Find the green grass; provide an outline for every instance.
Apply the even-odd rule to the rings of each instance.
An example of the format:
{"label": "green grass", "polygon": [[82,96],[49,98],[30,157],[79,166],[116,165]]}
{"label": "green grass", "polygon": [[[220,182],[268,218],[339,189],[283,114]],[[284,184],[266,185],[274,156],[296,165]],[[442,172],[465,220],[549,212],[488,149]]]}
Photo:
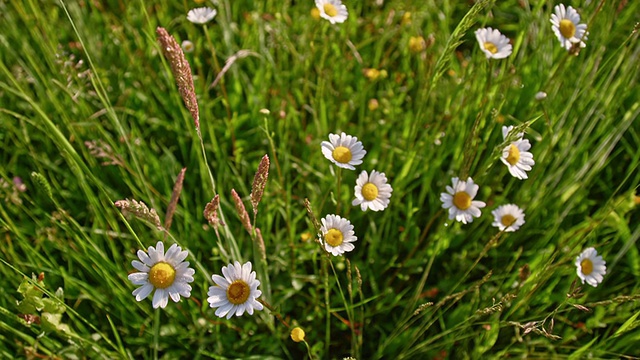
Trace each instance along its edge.
{"label": "green grass", "polygon": [[[115,358],[326,358],[391,359],[450,358],[639,358],[640,270],[638,206],[640,123],[638,1],[580,1],[573,3],[589,26],[588,46],[574,57],[561,48],[548,23],[554,1],[428,1],[346,2],[350,16],[339,26],[311,18],[312,1],[221,1],[215,20],[205,26],[188,23],[185,16],[194,1],[23,1],[0,1],[0,275],[0,357]],[[154,311],[150,298],[136,303],[128,277],[137,252],[161,240],[187,248],[196,274],[191,297]],[[273,308],[228,320],[217,318],[206,302],[212,275],[234,260],[254,262],[264,299]],[[186,55],[193,71],[204,150],[154,35],[160,25],[179,40],[192,40],[196,51]],[[466,225],[449,221],[439,199],[452,177],[469,175],[481,186],[477,198],[487,203],[481,217]],[[316,233],[305,199],[318,219],[334,212],[352,221],[358,239],[355,250],[340,257],[328,257],[316,242],[302,238]],[[262,231],[267,255],[264,263],[252,237],[243,228],[230,194],[235,188],[250,212],[249,195],[257,165],[266,153],[271,159],[270,175],[255,224]],[[501,125],[521,126],[530,142],[536,163],[527,180],[514,179],[499,159],[503,146]],[[382,212],[363,211],[350,205],[359,171],[383,170],[394,188],[390,206]],[[123,216],[113,202],[127,198],[145,202],[164,218],[177,174],[187,167],[182,193],[168,234],[135,218]],[[360,139],[368,153],[356,171],[340,171],[321,155],[320,143],[342,130]],[[582,250],[593,245],[607,262],[607,274],[598,288],[582,285],[581,296],[574,296],[580,283],[573,262]],[[472,33],[484,25],[499,29],[513,42],[514,53],[506,59],[486,61]],[[493,208],[513,202],[526,211],[526,223],[515,233],[501,233],[491,225]],[[219,239],[202,215],[205,205],[218,193],[226,224]],[[241,49],[258,54],[237,59],[218,86],[210,88],[220,66]],[[409,37],[432,35],[433,44],[420,54],[409,52]],[[291,340],[286,324],[304,328],[309,349]],[[94,141],[110,155],[98,158],[84,143]],[[363,75],[370,67],[388,74],[373,81]],[[23,179],[26,192],[13,185],[14,176]],[[549,95],[541,103],[533,97],[541,90]],[[27,324],[27,313],[40,322]],[[367,106],[375,98],[378,109]]]}

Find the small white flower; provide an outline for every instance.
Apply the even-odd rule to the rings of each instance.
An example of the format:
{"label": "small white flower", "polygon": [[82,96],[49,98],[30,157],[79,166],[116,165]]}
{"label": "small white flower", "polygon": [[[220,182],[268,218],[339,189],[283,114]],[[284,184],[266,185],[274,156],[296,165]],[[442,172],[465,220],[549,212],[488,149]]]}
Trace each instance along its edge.
{"label": "small white flower", "polygon": [[479,186],[473,182],[472,178],[469,177],[467,181],[461,181],[455,176],[452,180],[453,187],[449,186],[446,186],[447,193],[441,193],[440,199],[443,203],[442,207],[449,210],[449,219],[454,219],[465,224],[473,222],[473,217],[479,217],[481,213],[480,209],[486,206],[485,202],[472,200],[477,194]]}
{"label": "small white flower", "polygon": [[181,247],[175,244],[172,245],[165,254],[163,242],[158,241],[155,248],[151,246],[148,249],[148,254],[141,250],[136,253],[141,261],[135,260],[132,261],[132,266],[140,271],[128,275],[128,279],[135,285],[142,285],[132,292],[138,302],[146,298],[155,290],[152,302],[153,308],[165,308],[168,302],[168,296],[175,302],[179,301],[181,296],[189,298],[192,287],[187,283],[193,282],[195,270],[189,267],[189,262],[182,261],[188,256],[188,251],[182,251]]}
{"label": "small white flower", "polygon": [[252,270],[252,263],[248,262],[242,265],[237,260],[234,263],[222,268],[222,273],[224,277],[217,275],[212,275],[212,279],[216,285],[209,287],[207,302],[208,301],[211,308],[217,308],[215,315],[219,317],[225,317],[229,320],[233,315],[240,316],[246,311],[249,315],[253,315],[254,310],[263,310],[263,305],[256,300],[263,293],[258,288],[260,281],[256,280],[256,272]]}
{"label": "small white flower", "polygon": [[346,6],[342,4],[341,0],[315,0],[316,6],[320,12],[320,16],[325,19],[329,20],[333,24],[338,23],[342,23],[346,20],[348,16],[348,12]]}
{"label": "small white flower", "polygon": [[357,240],[353,230],[354,228],[350,221],[337,215],[327,215],[325,218],[321,219],[322,224],[320,230],[322,236],[320,240],[321,244],[325,247],[326,251],[330,252],[333,256],[339,256],[346,252],[352,251],[355,247],[353,243]]}
{"label": "small white flower", "polygon": [[352,200],[352,205],[360,205],[362,210],[365,211],[369,208],[374,211],[380,211],[385,209],[389,205],[391,194],[393,190],[391,185],[387,184],[387,179],[384,173],[373,170],[369,176],[366,171],[362,171],[356,181],[355,192],[356,199]]}
{"label": "small white flower", "polygon": [[531,147],[531,146],[528,140],[519,139],[504,148],[502,154],[501,160],[508,168],[511,175],[521,180],[529,178],[528,177],[526,172],[531,170],[535,162],[533,159],[533,154],[528,151]]}
{"label": "small white flower", "polygon": [[577,273],[583,284],[586,282],[593,287],[597,287],[597,285],[603,281],[603,277],[606,273],[606,263],[593,247],[589,247],[582,252],[576,259],[575,264],[577,268]]}
{"label": "small white flower", "polygon": [[321,144],[321,149],[324,156],[339,167],[348,169],[355,170],[354,165],[362,164],[362,160],[366,153],[362,144],[357,138],[342,132],[341,135],[333,134],[329,135],[330,142],[324,141]]}
{"label": "small white flower", "polygon": [[197,24],[204,24],[212,20],[216,16],[217,12],[216,10],[208,7],[201,7],[199,8],[195,8],[190,10],[187,15],[187,19],[191,22]]}
{"label": "small white flower", "polygon": [[547,97],[547,93],[542,91],[540,91],[535,94],[535,100],[538,101],[542,101],[546,99]]}
{"label": "small white flower", "polygon": [[190,41],[188,40],[184,40],[181,44],[182,49],[184,53],[189,53],[193,52],[194,48],[194,44]]}
{"label": "small white flower", "polygon": [[587,40],[587,24],[580,24],[580,16],[573,7],[569,6],[565,9],[564,4],[559,4],[554,7],[554,12],[551,16],[552,29],[561,44],[566,50],[570,50],[575,44],[579,44],[580,47],[585,47],[586,45],[583,40]]}
{"label": "small white flower", "polygon": [[509,42],[508,38],[495,29],[489,28],[481,28],[475,31],[475,35],[482,51],[483,51],[487,58],[500,59],[506,58],[508,56],[512,53],[512,46]]}
{"label": "small white flower", "polygon": [[[512,131],[514,128],[515,127],[511,125],[509,126],[502,126],[502,135],[504,140],[506,140],[508,136]],[[521,133],[516,133],[515,138],[520,139],[523,137],[524,133],[520,132]]]}
{"label": "small white flower", "polygon": [[525,222],[524,218],[525,216],[524,212],[517,206],[513,204],[499,206],[499,207],[492,211],[494,218],[493,226],[498,227],[500,231],[513,232],[519,229]]}

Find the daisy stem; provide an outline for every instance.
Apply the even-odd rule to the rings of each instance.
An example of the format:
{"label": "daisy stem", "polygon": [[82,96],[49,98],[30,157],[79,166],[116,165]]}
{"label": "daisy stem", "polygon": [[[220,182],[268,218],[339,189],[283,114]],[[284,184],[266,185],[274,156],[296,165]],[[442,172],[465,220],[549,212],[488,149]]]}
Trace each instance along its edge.
{"label": "daisy stem", "polygon": [[341,181],[342,169],[338,167],[336,176],[337,178],[336,200],[336,213],[340,213],[341,195],[340,197],[341,191],[340,192],[341,186]]}
{"label": "daisy stem", "polygon": [[[232,125],[232,115],[229,101],[228,96],[225,85],[224,77],[222,77],[219,82],[221,91],[223,96],[224,100],[223,102],[226,110],[229,129],[231,138],[232,146],[232,153],[235,153],[235,133]],[[205,23],[204,27],[204,31],[207,43],[211,51],[216,73],[216,75],[220,73],[221,69],[217,57],[216,51],[210,37],[207,25]]]}
{"label": "daisy stem", "polygon": [[325,256],[323,256],[322,264],[322,268],[324,277],[324,286],[325,294],[324,299],[326,312],[325,325],[325,347],[324,351],[325,355],[329,355],[329,346],[331,338],[331,323],[330,296],[329,278],[328,269],[328,264],[330,260]]}
{"label": "daisy stem", "polygon": [[474,122],[468,137],[465,142],[463,166],[460,175],[460,179],[467,179],[477,151],[477,148],[474,144],[476,139],[476,135],[482,118],[483,118],[486,105],[489,101],[489,94],[491,90],[493,74],[493,61],[488,61],[486,88],[485,89],[484,95],[481,101],[480,108]]}
{"label": "daisy stem", "polygon": [[158,359],[159,340],[160,324],[160,313],[161,313],[160,309],[155,309],[153,330],[154,336],[153,345],[153,358],[156,360]]}

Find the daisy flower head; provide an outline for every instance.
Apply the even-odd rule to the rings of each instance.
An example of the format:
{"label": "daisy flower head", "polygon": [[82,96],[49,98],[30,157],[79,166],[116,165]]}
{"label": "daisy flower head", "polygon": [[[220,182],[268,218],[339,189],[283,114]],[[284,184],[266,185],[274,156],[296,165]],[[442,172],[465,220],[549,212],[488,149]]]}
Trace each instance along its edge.
{"label": "daisy flower head", "polygon": [[226,316],[229,320],[233,315],[240,316],[246,311],[249,315],[253,315],[254,310],[263,310],[263,305],[256,299],[263,293],[258,288],[260,281],[256,280],[256,272],[252,270],[252,265],[250,261],[242,265],[237,260],[234,263],[222,268],[223,277],[215,274],[211,276],[216,286],[209,287],[207,300],[212,308],[217,308],[215,315],[221,318]]}
{"label": "daisy flower head", "polygon": [[580,16],[574,8],[570,6],[566,7],[562,4],[554,6],[554,12],[551,16],[550,22],[551,22],[553,31],[563,47],[567,50],[571,50],[574,44],[579,44],[580,47],[585,47],[586,45],[583,40],[587,39],[587,24],[580,24]]}
{"label": "daisy flower head", "polygon": [[481,49],[488,59],[492,58],[495,59],[502,59],[508,57],[512,52],[512,46],[509,42],[508,38],[495,29],[489,28],[481,28],[475,31],[476,38]]}
{"label": "daisy flower head", "polygon": [[163,242],[158,241],[155,248],[151,245],[146,253],[140,249],[137,253],[140,260],[132,260],[132,266],[139,271],[128,275],[128,279],[135,285],[141,285],[132,292],[138,302],[146,298],[155,290],[152,302],[153,308],[165,308],[168,302],[168,296],[175,302],[179,301],[181,296],[186,297],[190,297],[191,287],[188,283],[193,282],[195,270],[189,267],[189,262],[182,261],[188,256],[188,252],[183,250],[176,244],[171,245],[165,254]]}
{"label": "daisy flower head", "polygon": [[217,10],[207,7],[201,7],[199,8],[195,8],[190,10],[187,15],[187,20],[195,24],[204,24],[212,20],[217,14]]}
{"label": "daisy flower head", "polygon": [[[506,140],[507,138],[514,128],[513,124],[509,126],[502,126],[502,132],[503,140]],[[525,133],[519,132],[521,133],[516,133],[515,136],[518,139],[522,138],[524,134]]]}
{"label": "daisy flower head", "polygon": [[500,206],[491,212],[494,217],[494,221],[492,225],[499,228],[500,231],[513,232],[519,229],[525,222],[524,218],[525,216],[524,212],[516,205],[512,204]]}
{"label": "daisy flower head", "polygon": [[533,154],[527,150],[531,149],[531,145],[528,140],[519,139],[504,148],[502,152],[502,156],[500,159],[508,168],[511,175],[521,180],[529,178],[528,177],[526,172],[531,170],[535,162],[533,159]]}
{"label": "daisy flower head", "polygon": [[479,217],[481,214],[480,208],[487,206],[485,202],[473,200],[477,194],[479,186],[473,182],[472,178],[469,177],[467,181],[460,181],[458,177],[454,177],[452,180],[452,186],[446,186],[447,193],[441,193],[440,199],[443,203],[442,207],[449,210],[449,219],[454,219],[465,224],[473,222],[473,217]]}
{"label": "daisy flower head", "polygon": [[193,52],[195,47],[193,43],[192,42],[188,40],[184,40],[181,44],[181,47],[184,53],[189,53]]}
{"label": "daisy flower head", "polygon": [[576,259],[575,264],[577,268],[577,273],[583,284],[586,282],[593,287],[597,287],[597,285],[603,281],[603,277],[606,273],[606,263],[593,247],[589,247],[582,252]]}
{"label": "daisy flower head", "polygon": [[369,209],[375,211],[379,211],[383,210],[388,206],[393,188],[387,183],[387,179],[384,173],[373,170],[370,175],[366,171],[362,171],[356,181],[355,192],[356,199],[352,200],[352,206],[360,205],[363,212]]}
{"label": "daisy flower head", "polygon": [[320,228],[321,235],[320,243],[325,247],[326,251],[335,256],[340,256],[346,252],[352,251],[355,247],[353,243],[358,239],[354,234],[354,228],[350,221],[337,215],[328,215],[324,218],[320,220],[322,224]]}
{"label": "daisy flower head", "polygon": [[341,0],[315,0],[315,3],[321,17],[328,20],[332,24],[338,23],[342,23],[346,20],[348,16],[348,12],[346,6],[342,4]]}
{"label": "daisy flower head", "polygon": [[348,169],[355,170],[354,165],[362,164],[362,160],[366,153],[362,144],[357,138],[342,132],[341,135],[333,134],[329,135],[330,142],[324,141],[321,143],[321,147],[323,155],[339,167]]}

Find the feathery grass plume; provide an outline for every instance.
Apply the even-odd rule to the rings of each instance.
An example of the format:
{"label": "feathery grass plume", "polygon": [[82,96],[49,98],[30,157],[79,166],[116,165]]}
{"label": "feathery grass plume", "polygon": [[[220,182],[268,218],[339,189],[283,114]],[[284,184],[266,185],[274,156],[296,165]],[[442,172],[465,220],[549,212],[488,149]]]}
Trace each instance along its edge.
{"label": "feathery grass plume", "polygon": [[94,140],[90,141],[85,141],[84,144],[87,148],[92,156],[98,159],[105,159],[109,160],[101,163],[101,165],[106,166],[112,165],[119,166],[124,166],[124,161],[120,155],[116,154],[113,150],[110,145],[101,140]]}
{"label": "feathery grass plume", "polygon": [[[321,227],[320,223],[314,214],[309,200],[305,197],[304,203],[305,207],[314,227],[317,233],[321,232],[320,231],[320,227]],[[315,239],[318,240],[318,238]]]}
{"label": "feathery grass plume", "polygon": [[31,178],[37,183],[38,187],[44,190],[48,198],[55,203],[55,201],[53,197],[51,187],[49,183],[45,177],[41,174],[37,172],[32,172],[31,174]]}
{"label": "feathery grass plume", "polygon": [[256,227],[255,229],[256,233],[256,238],[255,240],[259,249],[261,257],[261,260],[266,261],[266,249],[262,235],[260,229]]}
{"label": "feathery grass plume", "polygon": [[265,154],[261,160],[257,171],[254,177],[252,185],[252,190],[250,196],[252,206],[254,215],[254,223],[258,210],[258,205],[263,195],[264,189],[266,185],[268,177],[270,163],[268,155]]}
{"label": "feathery grass plume", "polygon": [[186,172],[187,168],[183,168],[178,175],[175,182],[172,193],[171,199],[166,211],[164,225],[165,229],[169,230],[171,226],[173,217],[183,186],[184,177]]}
{"label": "feathery grass plume", "polygon": [[209,87],[209,89],[215,88],[224,75],[231,67],[237,60],[250,56],[260,57],[260,55],[252,51],[243,49],[244,50],[240,50],[226,60],[225,64]]}
{"label": "feathery grass plume", "polygon": [[445,46],[445,50],[441,54],[436,63],[428,93],[430,94],[435,87],[439,79],[445,72],[453,54],[453,50],[461,44],[461,39],[478,18],[478,14],[486,7],[492,4],[496,0],[481,0],[476,2],[459,23],[449,38]]}
{"label": "feathery grass plume", "polygon": [[149,209],[147,205],[144,202],[140,201],[126,199],[124,200],[119,200],[114,203],[115,206],[121,209],[123,213],[131,213],[136,217],[142,220],[147,221],[155,225],[158,230],[162,230],[163,228],[159,217],[155,209]]}
{"label": "feathery grass plume", "polygon": [[214,197],[205,207],[203,214],[205,218],[208,222],[214,229],[219,238],[218,229],[219,226],[225,226],[225,223],[219,218],[218,213],[219,202],[220,202],[218,193]]}
{"label": "feathery grass plume", "polygon": [[243,203],[242,200],[234,189],[232,188],[231,193],[235,206],[237,212],[240,218],[241,222],[249,234],[253,236],[252,231],[252,227],[249,216]]}
{"label": "feathery grass plume", "polygon": [[199,111],[193,81],[191,69],[185,57],[182,49],[173,36],[169,35],[165,28],[159,27],[156,29],[157,39],[161,46],[163,54],[169,63],[181,96],[195,123],[196,128],[199,129]]}

